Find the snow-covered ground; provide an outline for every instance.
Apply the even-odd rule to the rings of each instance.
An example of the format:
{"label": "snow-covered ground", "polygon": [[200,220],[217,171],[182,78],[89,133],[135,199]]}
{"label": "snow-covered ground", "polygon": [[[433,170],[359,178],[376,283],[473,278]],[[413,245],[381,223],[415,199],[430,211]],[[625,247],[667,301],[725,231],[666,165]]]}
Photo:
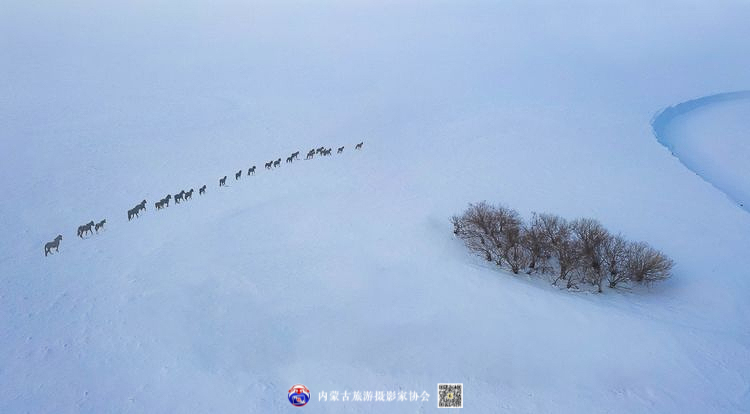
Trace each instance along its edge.
{"label": "snow-covered ground", "polygon": [[692,100],[667,108],[656,116],[653,123],[657,138],[675,154],[687,167],[726,194],[750,213],[750,176],[747,163],[750,158],[750,91],[739,91],[708,96]]}
{"label": "snow-covered ground", "polygon": [[[437,412],[436,383],[463,382],[465,412],[741,413],[750,410],[750,215],[684,166],[654,139],[649,120],[658,109],[721,91],[746,90],[750,82],[750,5],[744,2],[402,2],[157,2],[6,3],[0,13],[0,230],[0,412],[263,413],[294,409],[285,398],[290,387],[301,382],[313,392],[306,412]],[[630,239],[648,241],[676,260],[674,279],[647,290],[576,294],[495,270],[470,255],[452,236],[449,217],[479,200],[507,203],[525,214],[547,210],[567,217],[592,216]],[[428,391],[429,402],[318,402],[319,392],[341,391]],[[263,170],[266,161],[321,145],[346,147],[344,154]],[[207,184],[208,194],[159,212],[152,209],[158,197]],[[106,218],[107,230],[81,241],[74,236],[77,225]],[[149,201],[146,213],[129,223],[125,212],[145,197]],[[44,258],[41,246],[61,232],[60,253]],[[717,131],[741,127],[725,124],[740,115],[712,118]],[[234,181],[233,172],[257,165],[258,175]],[[217,179],[226,174],[229,186],[219,189]],[[353,144],[365,140],[364,150],[353,152]],[[744,166],[732,176],[747,177]]]}

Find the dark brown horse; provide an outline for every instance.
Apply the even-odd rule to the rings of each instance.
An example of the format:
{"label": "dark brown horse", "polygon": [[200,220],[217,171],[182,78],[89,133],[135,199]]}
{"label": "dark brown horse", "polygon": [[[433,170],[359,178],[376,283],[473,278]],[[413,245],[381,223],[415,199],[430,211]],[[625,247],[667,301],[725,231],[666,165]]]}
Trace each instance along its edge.
{"label": "dark brown horse", "polygon": [[52,252],[50,251],[54,248],[56,252],[58,252],[59,246],[60,241],[62,240],[62,235],[58,235],[54,240],[45,244],[44,249],[45,256]]}

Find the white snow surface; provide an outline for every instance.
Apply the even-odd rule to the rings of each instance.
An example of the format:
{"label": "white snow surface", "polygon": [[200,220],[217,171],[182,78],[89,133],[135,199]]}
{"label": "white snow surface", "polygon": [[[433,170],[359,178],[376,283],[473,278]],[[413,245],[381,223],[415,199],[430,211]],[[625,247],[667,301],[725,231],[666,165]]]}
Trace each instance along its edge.
{"label": "white snow surface", "polygon": [[[297,410],[286,401],[288,388],[301,382],[313,392],[305,412],[437,412],[436,385],[440,382],[464,383],[464,411],[474,413],[741,413],[750,411],[750,214],[694,174],[653,138],[649,118],[661,108],[715,92],[747,89],[750,84],[750,6],[747,2],[545,1],[489,2],[354,1],[308,2],[24,2],[10,0],[0,13],[0,231],[0,413],[264,413]],[[651,288],[588,294],[563,291],[540,281],[500,271],[471,256],[451,232],[450,216],[478,200],[506,203],[528,217],[533,210],[593,217],[630,239],[648,241],[676,260],[673,279]],[[429,402],[318,402],[319,391],[428,391]],[[266,161],[321,145],[346,148],[344,154],[263,170]],[[191,187],[197,189],[193,201],[154,212],[153,201]],[[107,230],[83,240],[74,237],[77,225],[106,218]],[[63,235],[59,253],[45,258],[41,247],[59,233]],[[145,197],[148,211],[130,223],[125,212]],[[257,165],[258,175],[234,181],[233,172]],[[227,188],[218,188],[218,177],[229,175]],[[353,152],[353,144],[365,140],[364,150]]]}
{"label": "white snow surface", "polygon": [[713,95],[692,100],[667,108],[655,117],[653,124],[657,138],[666,146],[690,169],[720,190],[750,213],[750,176],[747,165],[750,158],[750,91],[739,91]]}

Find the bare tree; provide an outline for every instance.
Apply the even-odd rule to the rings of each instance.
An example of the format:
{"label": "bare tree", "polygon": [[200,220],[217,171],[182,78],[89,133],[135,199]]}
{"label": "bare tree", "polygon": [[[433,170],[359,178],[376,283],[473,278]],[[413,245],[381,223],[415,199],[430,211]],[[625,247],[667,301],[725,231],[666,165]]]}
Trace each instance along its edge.
{"label": "bare tree", "polygon": [[[556,285],[559,280],[566,280],[571,273],[578,265],[580,256],[577,248],[577,244],[573,237],[571,226],[569,222],[560,216],[549,214],[540,214],[539,217],[541,229],[545,242],[549,247],[551,254],[557,261],[559,273],[552,285]],[[573,287],[573,281],[568,279],[568,287]]]}
{"label": "bare tree", "polygon": [[529,264],[531,259],[531,255],[527,248],[520,243],[516,243],[506,250],[505,255],[506,253],[505,259],[514,274],[518,274],[522,270],[527,268]]}
{"label": "bare tree", "polygon": [[588,218],[575,219],[571,224],[571,228],[576,237],[580,251],[581,264],[583,271],[583,280],[588,282],[597,287],[598,292],[602,293],[602,283],[605,277],[605,271],[603,267],[602,259],[605,242],[610,236],[608,231],[596,220]]}
{"label": "bare tree", "polygon": [[530,222],[524,229],[522,236],[522,243],[529,253],[529,273],[537,271],[544,273],[552,270],[548,263],[550,257],[549,248],[546,244],[541,219],[537,213],[532,213],[532,218]]}
{"label": "bare tree", "polygon": [[630,244],[627,250],[627,258],[625,267],[630,279],[636,282],[649,283],[666,279],[671,276],[671,272],[674,262],[661,252],[653,248],[646,243],[642,242],[638,242]]}
{"label": "bare tree", "polygon": [[517,211],[503,206],[493,206],[485,202],[481,202],[477,204],[470,204],[468,209],[460,216],[453,216],[452,221],[455,234],[463,240],[469,249],[483,256],[486,260],[495,262],[499,267],[506,262],[516,274],[528,265],[528,254],[521,244],[524,224],[520,215]]}
{"label": "bare tree", "polygon": [[488,261],[495,261],[500,258],[495,256],[495,244],[492,239],[497,232],[496,216],[493,212],[493,207],[484,201],[476,204],[470,204],[468,209],[460,216],[454,216],[452,220],[454,227],[454,233],[463,240],[466,246],[472,251],[482,256]]}
{"label": "bare tree", "polygon": [[604,266],[607,272],[607,279],[610,288],[616,288],[617,285],[628,280],[628,274],[624,268],[627,258],[628,242],[619,234],[608,237],[604,244],[602,257]]}
{"label": "bare tree", "polygon": [[544,213],[538,215],[539,230],[542,234],[544,242],[550,248],[559,243],[561,238],[569,238],[570,236],[569,231],[565,232],[565,228],[569,230],[569,226],[564,218],[551,214]]}
{"label": "bare tree", "polygon": [[558,262],[564,264],[558,264],[562,273],[563,266],[567,272],[567,284],[566,286],[568,289],[576,287],[576,283],[580,280],[586,280],[586,271],[585,264],[580,253],[579,241],[575,238],[572,238],[567,244],[565,253],[562,263],[558,257]]}
{"label": "bare tree", "polygon": [[528,263],[528,254],[524,250],[521,244],[522,240],[522,232],[524,225],[523,221],[519,213],[515,210],[502,206],[497,206],[494,210],[498,227],[499,238],[495,239],[495,245],[498,253],[508,264],[516,275],[521,269],[526,267]]}
{"label": "bare tree", "polygon": [[458,237],[463,240],[467,248],[471,251],[478,254],[483,257],[488,261],[492,261],[493,259],[491,251],[482,231],[471,225],[465,214],[460,216],[453,216],[451,220],[454,226],[454,234]]}

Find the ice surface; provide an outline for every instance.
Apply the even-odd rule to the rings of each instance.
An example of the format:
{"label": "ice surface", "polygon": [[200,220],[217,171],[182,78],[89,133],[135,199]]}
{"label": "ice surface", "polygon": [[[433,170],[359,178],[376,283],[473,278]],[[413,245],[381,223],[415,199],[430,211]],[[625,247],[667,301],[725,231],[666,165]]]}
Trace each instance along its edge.
{"label": "ice surface", "polygon": [[652,122],[657,138],[675,154],[687,167],[725,193],[740,206],[750,212],[750,171],[747,164],[750,159],[750,91],[725,93],[699,98],[670,107],[659,113]]}

